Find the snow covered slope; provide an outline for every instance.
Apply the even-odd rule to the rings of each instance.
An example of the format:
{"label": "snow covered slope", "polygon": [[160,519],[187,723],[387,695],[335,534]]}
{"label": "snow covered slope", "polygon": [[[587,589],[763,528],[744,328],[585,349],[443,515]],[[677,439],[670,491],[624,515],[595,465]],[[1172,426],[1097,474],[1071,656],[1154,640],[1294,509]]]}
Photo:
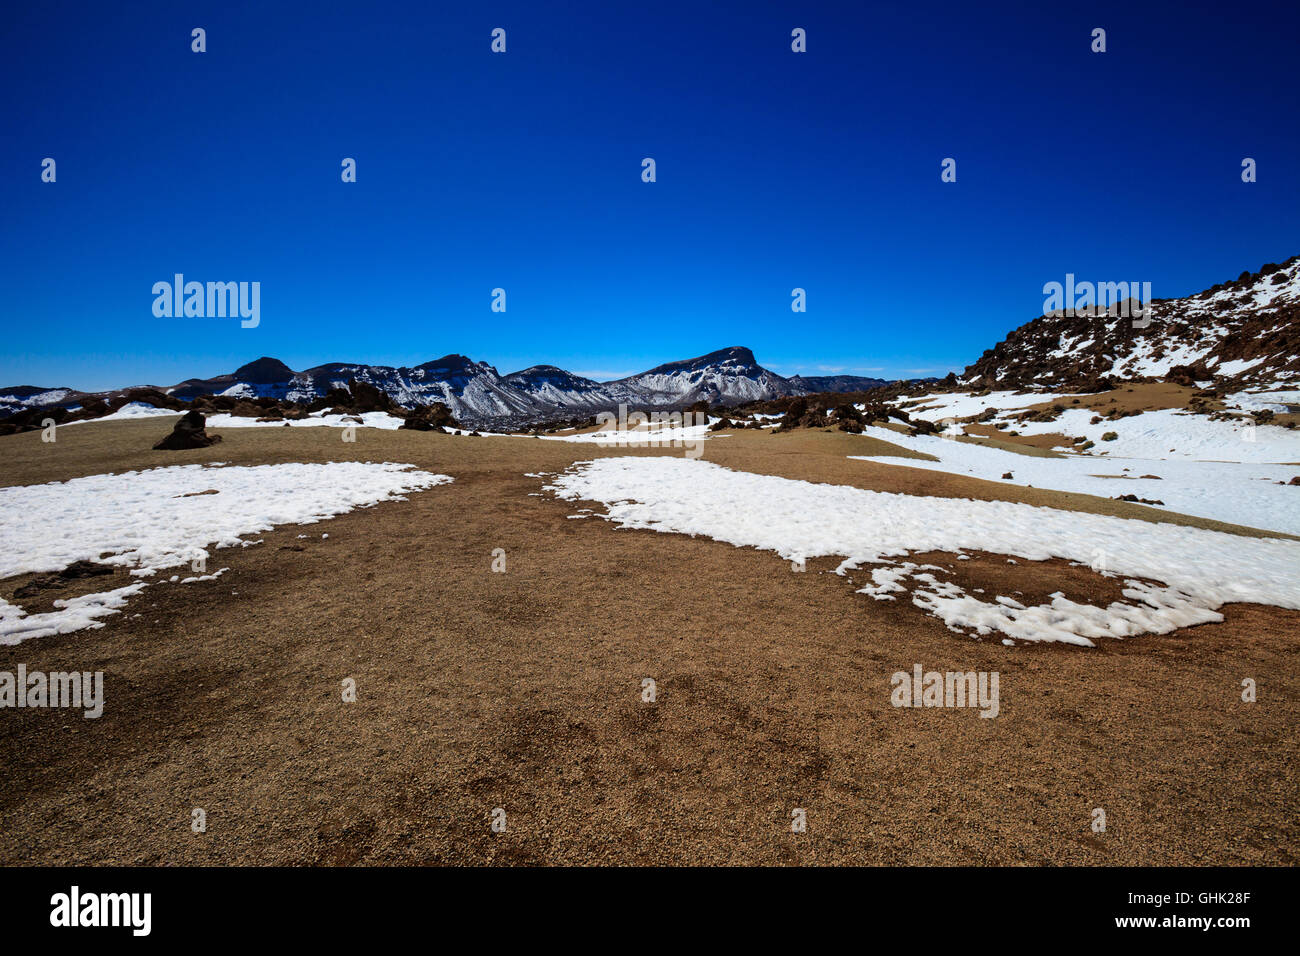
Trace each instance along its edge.
{"label": "snow covered slope", "polygon": [[1300,377],[1300,255],[1280,264],[1268,263],[1257,273],[1243,273],[1237,279],[1181,299],[1154,299],[1149,317],[1137,320],[1110,315],[1042,316],[1016,329],[964,371],[960,381],[985,387],[1083,388],[1104,375],[1119,379],[1185,377],[1186,381],[1241,387]]}

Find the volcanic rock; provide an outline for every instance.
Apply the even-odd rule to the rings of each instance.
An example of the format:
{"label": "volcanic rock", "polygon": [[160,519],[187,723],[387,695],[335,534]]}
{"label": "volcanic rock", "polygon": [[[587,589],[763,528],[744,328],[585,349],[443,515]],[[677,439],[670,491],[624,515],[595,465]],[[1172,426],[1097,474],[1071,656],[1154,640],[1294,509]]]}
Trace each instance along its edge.
{"label": "volcanic rock", "polygon": [[209,436],[205,430],[205,416],[193,408],[177,421],[172,432],[154,445],[153,450],[182,450],[204,448],[221,441],[221,436],[216,435]]}
{"label": "volcanic rock", "polygon": [[459,424],[452,416],[449,408],[441,403],[434,403],[430,405],[421,405],[410,411],[400,428],[425,431],[437,430],[442,431],[447,427],[460,428]]}

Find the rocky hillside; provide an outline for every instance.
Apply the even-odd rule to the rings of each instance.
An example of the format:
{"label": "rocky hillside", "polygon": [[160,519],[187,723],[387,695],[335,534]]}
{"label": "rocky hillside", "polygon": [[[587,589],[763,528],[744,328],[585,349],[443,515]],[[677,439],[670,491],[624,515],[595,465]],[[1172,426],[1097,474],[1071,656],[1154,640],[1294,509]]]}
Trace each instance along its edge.
{"label": "rocky hillside", "polygon": [[1275,383],[1283,379],[1300,377],[1300,255],[1281,263],[1267,263],[1260,270],[1181,299],[1153,299],[1149,316],[1139,320],[1112,315],[1042,316],[1016,329],[964,371],[959,381],[964,385],[992,388],[1088,388],[1102,378],[1121,380],[1164,379],[1228,388]]}

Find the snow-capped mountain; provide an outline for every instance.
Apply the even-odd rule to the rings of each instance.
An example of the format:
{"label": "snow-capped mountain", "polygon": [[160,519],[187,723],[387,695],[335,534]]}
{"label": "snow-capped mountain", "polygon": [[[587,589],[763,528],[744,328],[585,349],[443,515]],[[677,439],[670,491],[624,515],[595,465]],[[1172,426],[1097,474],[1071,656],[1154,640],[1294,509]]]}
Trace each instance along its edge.
{"label": "snow-capped mountain", "polygon": [[1138,319],[1113,315],[1042,316],[1016,329],[963,372],[963,383],[993,387],[1083,387],[1104,376],[1119,380],[1167,378],[1229,386],[1266,384],[1300,376],[1300,255],[1279,264],[1269,263],[1255,273],[1244,272],[1234,281],[1218,284],[1196,295],[1178,299],[1153,299],[1148,315]]}
{"label": "snow-capped mountain", "polygon": [[611,400],[655,405],[679,403],[688,404],[703,400],[713,404],[732,404],[799,393],[799,389],[787,379],[758,365],[751,350],[744,347],[731,347],[691,359],[664,364],[643,373],[609,383],[604,386]]}
{"label": "snow-capped mountain", "polygon": [[405,407],[441,401],[463,422],[537,418],[557,414],[584,414],[625,404],[641,406],[680,406],[700,400],[724,404],[793,393],[787,380],[759,366],[747,348],[731,348],[693,359],[663,365],[636,376],[602,384],[553,366],[539,365],[503,376],[490,365],[455,354],[412,368],[335,364],[320,366],[298,374],[287,384],[285,398],[294,401],[309,400],[354,379],[376,386]]}
{"label": "snow-capped mountain", "polygon": [[[174,400],[189,401],[205,394],[243,398],[267,398],[306,403],[355,382],[373,385],[403,407],[444,403],[456,418],[467,423],[522,423],[552,418],[585,416],[623,404],[640,408],[681,408],[699,401],[722,405],[811,393],[817,380],[788,379],[760,366],[749,348],[731,347],[690,359],[672,362],[623,379],[601,383],[550,365],[539,365],[503,376],[492,366],[455,353],[412,368],[333,362],[297,372],[275,358],[263,357],[227,374],[205,379],[191,378],[163,391]],[[43,391],[27,385],[21,389],[0,390],[0,416],[8,401],[15,412],[31,409]],[[62,389],[49,391],[45,404],[66,404],[91,397],[85,393]],[[880,381],[846,376],[835,379],[841,390],[870,388]],[[107,400],[123,393],[123,389],[94,396]]]}
{"label": "snow-capped mountain", "polygon": [[276,359],[264,357],[239,368],[233,373],[208,379],[189,379],[167,390],[169,394],[183,400],[189,400],[200,395],[217,394],[228,394],[243,397],[272,397],[284,399],[296,374],[288,366]]}
{"label": "snow-capped mountain", "polygon": [[467,422],[517,419],[535,419],[547,416],[587,414],[625,404],[642,407],[679,407],[703,400],[719,405],[801,393],[800,387],[757,364],[752,352],[745,347],[732,347],[691,359],[668,363],[634,376],[602,383],[544,364],[501,376],[493,366],[453,354],[412,369],[357,365],[328,365],[298,373],[286,396],[291,400],[308,400],[334,387],[346,387],[349,379],[371,383],[405,406],[438,402],[445,403],[457,418]]}
{"label": "snow-capped mountain", "polygon": [[494,367],[458,354],[451,354],[412,368],[362,365],[332,364],[309,369],[298,377],[295,393],[290,395],[290,400],[307,401],[334,388],[347,388],[350,380],[371,384],[387,394],[398,404],[407,407],[438,402],[447,405],[455,416],[465,421],[487,420],[528,415],[537,409],[535,403],[504,381]]}
{"label": "snow-capped mountain", "polygon": [[552,365],[538,365],[505,376],[505,380],[509,385],[538,403],[557,407],[582,406],[587,404],[598,405],[605,401],[605,394],[600,383],[571,373]]}
{"label": "snow-capped mountain", "polygon": [[13,386],[0,392],[0,418],[30,409],[63,403],[74,394],[73,389],[63,388],[46,388],[34,386]]}

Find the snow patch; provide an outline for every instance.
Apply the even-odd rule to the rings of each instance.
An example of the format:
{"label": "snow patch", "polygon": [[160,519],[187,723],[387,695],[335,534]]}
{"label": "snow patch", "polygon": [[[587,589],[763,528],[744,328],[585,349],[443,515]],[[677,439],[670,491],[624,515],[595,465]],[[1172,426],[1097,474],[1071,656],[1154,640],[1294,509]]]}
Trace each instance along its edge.
{"label": "snow patch", "polygon": [[[888,572],[873,578],[867,592],[877,598],[890,595],[906,575],[916,579],[913,602],[955,629],[1028,641],[1059,641],[1091,647],[1097,638],[1156,633],[1221,619],[1216,610],[1227,602],[1252,602],[1300,610],[1300,541],[1249,538],[1199,529],[1008,503],[903,495],[733,471],[705,461],[660,456],[607,458],[578,463],[544,487],[562,500],[596,500],[606,507],[604,518],[624,527],[704,536],[728,543],[774,551],[784,559],[845,555],[840,572],[864,565],[885,565]],[[1163,586],[1127,579],[1124,594],[1132,603],[1115,602],[1104,608],[1072,602],[1057,594],[1049,605],[1021,609],[999,602],[983,602],[898,560],[914,552],[979,550],[1036,561],[1055,557],[1091,564],[1101,552],[1107,574],[1163,582]]]}
{"label": "snow patch", "polygon": [[862,433],[934,458],[938,461],[890,456],[848,456],[855,459],[979,478],[984,480],[1113,498],[1128,494],[1160,502],[1171,511],[1265,530],[1300,535],[1300,494],[1284,484],[1300,471],[1293,465],[1228,462],[1203,462],[1174,457],[1163,460],[1082,455],[1058,457],[1031,456],[968,441],[955,441],[933,436],[910,436],[872,425]]}
{"label": "snow patch", "polygon": [[[452,482],[451,477],[415,470],[412,465],[390,463],[334,462],[219,467],[187,465],[92,476],[45,484],[0,488],[0,580],[21,574],[58,572],[79,559],[131,569],[134,576],[145,577],[207,556],[208,549],[255,544],[245,537],[286,524],[311,524],[382,501],[403,499],[405,493]],[[11,644],[30,637],[79,629],[120,608],[124,599],[147,585],[143,581],[114,591],[56,602],[59,611],[30,616],[17,607],[0,601],[0,644]],[[185,581],[215,579],[222,571]],[[213,489],[219,494],[196,494]]]}

